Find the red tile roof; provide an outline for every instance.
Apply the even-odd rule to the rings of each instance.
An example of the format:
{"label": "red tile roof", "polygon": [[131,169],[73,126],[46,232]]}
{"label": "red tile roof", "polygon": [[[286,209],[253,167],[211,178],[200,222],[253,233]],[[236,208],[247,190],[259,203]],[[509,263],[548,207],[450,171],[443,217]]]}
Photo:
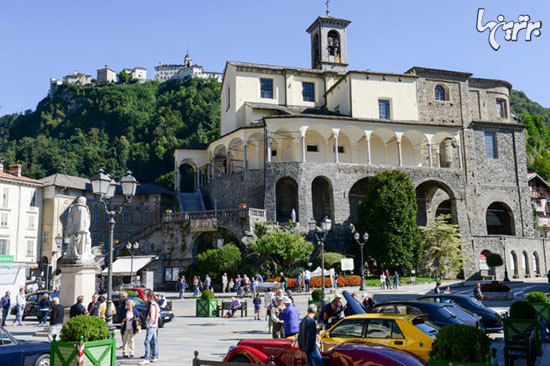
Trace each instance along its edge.
{"label": "red tile roof", "polygon": [[5,179],[30,183],[41,185],[44,185],[41,181],[30,178],[23,176],[18,177],[18,176],[10,174],[9,173],[0,171],[0,179]]}

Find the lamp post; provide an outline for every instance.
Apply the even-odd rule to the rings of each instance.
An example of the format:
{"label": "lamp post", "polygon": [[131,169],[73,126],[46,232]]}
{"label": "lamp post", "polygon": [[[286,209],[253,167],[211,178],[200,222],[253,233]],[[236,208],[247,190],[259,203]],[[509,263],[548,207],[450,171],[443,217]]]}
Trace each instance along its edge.
{"label": "lamp post", "polygon": [[131,256],[131,272],[130,270],[131,276],[129,277],[131,277],[130,281],[132,285],[134,283],[134,279],[133,262],[133,250],[137,250],[139,247],[139,243],[137,242],[133,243],[128,242],[126,245],[126,247],[129,251]]}
{"label": "lamp post", "polygon": [[368,241],[369,235],[366,231],[363,235],[363,241],[360,241],[361,236],[360,236],[359,232],[355,232],[354,235],[354,239],[356,240],[360,247],[360,259],[361,257],[360,269],[361,281],[359,290],[364,292],[364,267],[363,250],[364,244]]}
{"label": "lamp post", "polygon": [[508,277],[507,263],[506,244],[506,238],[504,237],[500,237],[500,241],[504,251],[504,282],[510,282],[509,275]]}
{"label": "lamp post", "polygon": [[99,200],[103,205],[106,212],[109,217],[109,243],[108,248],[109,252],[108,271],[108,289],[107,294],[106,319],[109,328],[112,328],[112,276],[113,250],[115,215],[121,212],[123,204],[130,202],[136,192],[138,181],[132,176],[130,171],[127,171],[127,175],[121,179],[122,190],[124,197],[124,202],[115,210],[112,206],[111,200],[114,196],[116,187],[116,182],[109,175],[104,173],[102,168],[98,173],[91,177],[92,192],[98,196]]}
{"label": "lamp post", "polygon": [[331,228],[332,222],[327,216],[321,222],[321,227],[322,239],[318,235],[318,230],[316,221],[313,218],[308,222],[309,230],[313,232],[318,243],[319,243],[321,250],[321,309],[324,305],[325,293],[325,286],[324,275],[325,271],[324,252],[324,244],[327,235]]}

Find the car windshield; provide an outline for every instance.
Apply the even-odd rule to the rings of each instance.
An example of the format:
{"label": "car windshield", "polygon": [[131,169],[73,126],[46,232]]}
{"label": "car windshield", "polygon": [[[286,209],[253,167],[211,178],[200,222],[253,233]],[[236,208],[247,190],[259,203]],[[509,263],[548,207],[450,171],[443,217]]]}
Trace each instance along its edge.
{"label": "car windshield", "polygon": [[416,324],[415,323],[416,328],[417,328],[427,335],[433,339],[435,339],[436,336],[438,332],[438,328],[434,325],[428,322],[424,322]]}
{"label": "car windshield", "polygon": [[476,306],[484,307],[484,305],[478,300],[474,298],[470,297],[465,297],[466,301]]}
{"label": "car windshield", "polygon": [[475,319],[475,316],[471,313],[457,306],[448,306],[449,310],[450,311],[454,313],[460,319],[466,321],[471,322],[474,317]]}
{"label": "car windshield", "polygon": [[454,318],[458,318],[457,317],[456,313],[453,312],[451,307],[449,306],[445,306],[441,308],[441,311],[444,315],[449,316]]}

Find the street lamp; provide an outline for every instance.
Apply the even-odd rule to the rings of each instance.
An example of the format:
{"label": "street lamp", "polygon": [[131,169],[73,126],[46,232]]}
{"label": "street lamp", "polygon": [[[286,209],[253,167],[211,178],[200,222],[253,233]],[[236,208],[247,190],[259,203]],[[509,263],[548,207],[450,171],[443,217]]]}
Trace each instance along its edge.
{"label": "street lamp", "polygon": [[126,245],[126,247],[129,251],[131,256],[131,284],[135,283],[134,282],[133,260],[133,249],[136,250],[139,248],[139,243],[137,242],[133,243],[128,242]]}
{"label": "street lamp", "polygon": [[360,259],[361,257],[360,269],[361,281],[359,290],[362,291],[364,290],[364,267],[363,250],[364,244],[368,241],[369,235],[367,232],[364,233],[362,239],[363,237],[363,241],[360,241],[361,236],[360,236],[359,232],[355,232],[354,235],[354,239],[356,240],[360,247]]}
{"label": "street lamp", "polygon": [[97,196],[103,205],[106,212],[109,217],[109,243],[108,284],[106,314],[106,320],[109,328],[112,328],[112,278],[113,250],[115,215],[121,212],[123,204],[129,202],[135,194],[137,186],[137,180],[132,176],[130,171],[127,171],[127,175],[121,180],[122,189],[124,197],[124,203],[117,208],[117,210],[113,209],[111,200],[114,196],[116,187],[116,182],[109,175],[104,173],[103,169],[100,169],[99,172],[91,177],[92,192]]}
{"label": "street lamp", "polygon": [[316,221],[312,218],[308,223],[309,230],[313,232],[318,243],[319,243],[321,250],[321,309],[324,305],[325,293],[325,280],[324,276],[325,270],[324,272],[325,267],[324,254],[324,243],[326,239],[327,234],[330,230],[332,225],[332,221],[326,216],[321,222],[321,226],[322,238],[318,237],[318,230]]}
{"label": "street lamp", "polygon": [[504,282],[510,282],[509,275],[508,277],[507,263],[506,244],[506,238],[504,237],[500,237],[500,241],[504,251]]}

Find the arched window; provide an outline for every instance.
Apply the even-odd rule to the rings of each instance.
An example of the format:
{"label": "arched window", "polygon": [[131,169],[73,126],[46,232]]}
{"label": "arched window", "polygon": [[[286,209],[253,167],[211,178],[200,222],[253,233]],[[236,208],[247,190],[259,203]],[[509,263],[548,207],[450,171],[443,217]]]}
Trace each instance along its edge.
{"label": "arched window", "polygon": [[341,54],[340,49],[340,37],[339,33],[335,30],[332,30],[328,32],[327,36],[328,52],[330,56],[333,56],[340,57]]}
{"label": "arched window", "polygon": [[493,202],[487,209],[486,216],[487,235],[515,235],[515,225],[512,211],[507,205],[501,202]]}
{"label": "arched window", "polygon": [[447,88],[440,84],[437,84],[435,88],[435,99],[437,100],[444,101],[449,100],[449,95]]}

